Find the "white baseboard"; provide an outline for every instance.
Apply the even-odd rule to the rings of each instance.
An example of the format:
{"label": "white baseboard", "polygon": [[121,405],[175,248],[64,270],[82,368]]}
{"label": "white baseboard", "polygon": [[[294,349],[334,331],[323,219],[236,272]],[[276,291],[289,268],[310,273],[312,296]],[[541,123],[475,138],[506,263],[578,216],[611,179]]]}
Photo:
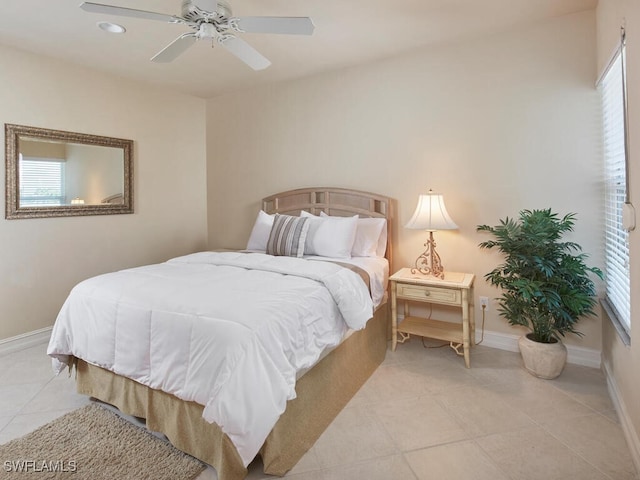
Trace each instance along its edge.
{"label": "white baseboard", "polygon": [[47,327],[42,329],[1,340],[0,341],[0,356],[8,354],[48,342],[50,338],[53,327]]}
{"label": "white baseboard", "polygon": [[[573,364],[595,368],[601,368],[602,363],[601,356],[601,351],[587,348],[574,346],[565,344],[567,348],[567,362]],[[518,352],[519,350],[518,343],[519,335],[508,334],[488,331],[485,330],[482,345],[503,350]],[[481,332],[476,329],[476,342],[480,341]]]}
{"label": "white baseboard", "polygon": [[568,355],[567,362],[578,365],[594,368],[601,369],[602,365],[602,356],[601,351],[582,347],[567,345],[567,349]]}
{"label": "white baseboard", "polygon": [[610,368],[607,362],[603,362],[604,371],[607,381],[608,390],[616,411],[634,464],[637,471],[640,472],[640,439],[634,427],[627,410],[626,406],[618,388],[615,379],[612,374]]}
{"label": "white baseboard", "polygon": [[[514,335],[488,331],[484,330],[484,337],[482,341],[482,345],[493,348],[515,352],[519,352],[518,341],[519,337]],[[480,341],[482,336],[482,332],[476,329],[476,343]]]}

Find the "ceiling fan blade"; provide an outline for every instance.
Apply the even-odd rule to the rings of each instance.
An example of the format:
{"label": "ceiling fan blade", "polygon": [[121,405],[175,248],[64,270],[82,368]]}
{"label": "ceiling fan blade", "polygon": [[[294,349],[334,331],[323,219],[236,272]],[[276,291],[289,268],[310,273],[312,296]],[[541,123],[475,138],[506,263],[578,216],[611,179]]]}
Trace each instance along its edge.
{"label": "ceiling fan blade", "polygon": [[219,37],[218,42],[231,53],[255,70],[262,70],[268,67],[272,63],[244,40],[231,36],[226,37]]}
{"label": "ceiling fan blade", "polygon": [[180,18],[175,16],[154,12],[147,11],[114,6],[88,2],[83,2],[80,6],[80,8],[88,12],[137,18],[170,22],[176,22]]}
{"label": "ceiling fan blade", "polygon": [[315,27],[310,17],[259,17],[239,17],[235,19],[235,23],[240,30],[245,32],[252,33],[292,34],[301,35],[311,35]]}
{"label": "ceiling fan blade", "polygon": [[177,38],[152,58],[151,61],[158,63],[167,63],[172,61],[187,50],[192,45],[196,42],[197,38],[194,33],[185,33]]}

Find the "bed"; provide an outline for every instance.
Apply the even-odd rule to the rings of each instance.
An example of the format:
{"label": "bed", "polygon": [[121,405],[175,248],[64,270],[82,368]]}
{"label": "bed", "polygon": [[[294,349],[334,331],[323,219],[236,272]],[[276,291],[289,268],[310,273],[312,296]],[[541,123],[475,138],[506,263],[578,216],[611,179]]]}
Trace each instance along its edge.
{"label": "bed", "polygon": [[[257,448],[266,474],[283,475],[293,467],[385,358],[389,328],[389,312],[385,294],[365,317],[372,316],[362,328],[351,329],[341,342],[322,349],[320,360],[303,373],[297,371],[294,398],[289,398],[275,422]],[[220,480],[235,480],[247,477],[248,452],[224,421],[219,422],[224,428],[203,418],[210,411],[219,412],[218,406],[212,407],[209,403],[184,399],[177,395],[146,385],[135,375],[119,374],[84,360],[82,354],[74,354],[68,360],[76,367],[78,392],[115,406],[124,413],[145,419],[149,429],[163,433],[176,447],[214,467]],[[387,272],[391,265],[394,203],[390,198],[366,192],[335,188],[304,188],[281,193],[262,199],[262,211],[267,214],[296,217],[327,215],[331,217],[386,219],[386,237],[381,249],[387,262]],[[192,264],[198,263],[198,268],[211,269],[210,261],[214,262],[217,269],[243,267],[250,260],[270,265],[272,259],[260,253],[201,253],[172,260],[169,266],[157,266],[157,277],[162,278],[164,268],[184,269],[190,276]],[[315,273],[313,280],[340,277],[334,292],[327,286],[334,298],[339,297],[343,283],[350,274],[343,274],[345,265],[336,266],[333,262],[311,262]],[[359,306],[345,306],[345,310],[340,310],[347,320],[347,312],[357,311],[356,317],[362,319],[364,310]],[[248,373],[234,367],[233,374],[243,379]],[[298,264],[309,260],[291,259],[291,268],[298,269]],[[261,382],[262,373],[252,377],[251,382]],[[358,294],[343,295],[345,303]],[[143,341],[127,334],[128,341]],[[49,354],[61,353],[52,350],[53,336]]]}

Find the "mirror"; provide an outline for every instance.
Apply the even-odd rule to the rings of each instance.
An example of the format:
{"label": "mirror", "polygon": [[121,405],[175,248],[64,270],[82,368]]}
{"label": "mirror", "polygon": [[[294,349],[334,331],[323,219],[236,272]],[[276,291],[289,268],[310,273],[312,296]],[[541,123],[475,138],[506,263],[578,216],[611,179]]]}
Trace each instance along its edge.
{"label": "mirror", "polygon": [[133,213],[132,186],[133,182],[132,163],[133,140],[129,140],[9,124],[5,124],[6,168],[6,219]]}

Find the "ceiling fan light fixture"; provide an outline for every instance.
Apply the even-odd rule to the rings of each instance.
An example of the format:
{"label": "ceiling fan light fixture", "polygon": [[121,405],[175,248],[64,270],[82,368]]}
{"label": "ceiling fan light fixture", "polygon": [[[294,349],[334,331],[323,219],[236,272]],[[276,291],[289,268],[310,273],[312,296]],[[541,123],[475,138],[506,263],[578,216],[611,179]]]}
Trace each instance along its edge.
{"label": "ceiling fan light fixture", "polygon": [[210,23],[201,23],[198,30],[196,34],[197,37],[201,39],[204,38],[215,38],[219,36],[218,32],[214,25]]}
{"label": "ceiling fan light fixture", "polygon": [[109,33],[125,33],[126,31],[125,27],[121,25],[109,22],[103,21],[102,22],[98,22],[97,25],[100,29]]}

